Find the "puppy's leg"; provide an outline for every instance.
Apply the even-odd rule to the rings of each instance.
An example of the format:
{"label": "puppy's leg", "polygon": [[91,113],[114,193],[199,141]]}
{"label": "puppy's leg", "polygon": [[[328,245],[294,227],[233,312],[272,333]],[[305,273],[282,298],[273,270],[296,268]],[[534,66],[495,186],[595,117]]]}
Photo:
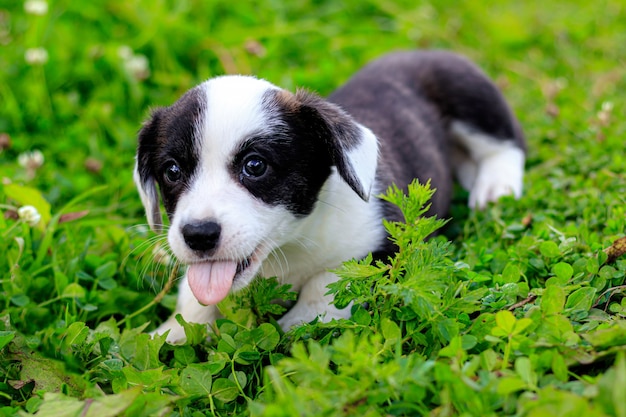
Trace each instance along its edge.
{"label": "puppy's leg", "polygon": [[153,332],[155,334],[163,334],[169,330],[169,333],[166,339],[170,344],[183,343],[186,338],[184,329],[176,320],[175,316],[180,313],[185,321],[193,323],[213,323],[219,316],[219,311],[215,305],[205,306],[200,304],[193,295],[187,281],[186,275],[180,283],[176,309],[172,315]]}
{"label": "puppy's leg", "polygon": [[501,196],[510,195],[519,198],[522,193],[525,156],[524,151],[518,147],[514,141],[495,138],[481,132],[472,129],[463,123],[456,121],[451,124],[452,136],[455,142],[461,149],[453,150],[453,161],[455,172],[462,186],[470,192],[469,201],[469,207],[482,209],[490,202],[496,202]]}
{"label": "puppy's leg", "polygon": [[297,302],[278,322],[282,329],[286,331],[294,326],[309,322],[319,316],[323,322],[328,322],[333,319],[350,318],[350,306],[343,309],[339,309],[332,304],[333,300],[333,295],[325,295],[328,291],[327,285],[336,281],[338,276],[329,272],[324,272],[310,278],[301,290]]}

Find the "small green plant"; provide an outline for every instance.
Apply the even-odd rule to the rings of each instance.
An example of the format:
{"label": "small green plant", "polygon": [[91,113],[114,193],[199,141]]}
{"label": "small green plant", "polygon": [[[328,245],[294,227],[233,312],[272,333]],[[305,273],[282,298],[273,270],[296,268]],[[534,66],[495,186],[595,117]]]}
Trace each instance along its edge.
{"label": "small green plant", "polygon": [[[523,277],[515,263],[504,263],[500,277],[478,279],[462,262],[454,262],[447,240],[439,238],[425,239],[445,223],[440,220],[422,217],[428,208],[426,204],[433,191],[414,182],[408,188],[408,196],[394,187],[383,198],[399,206],[406,222],[385,224],[392,240],[398,244],[398,253],[391,259],[371,265],[371,259],[348,262],[337,272],[342,278],[330,288],[340,306],[354,300],[352,319],[331,325],[318,324],[294,330],[296,342],[292,347],[291,356],[266,370],[266,394],[251,406],[251,415],[338,415],[416,415],[457,413],[461,415],[512,415],[516,413],[538,415],[571,408],[573,415],[612,415],[621,388],[602,385],[609,374],[597,379],[577,373],[600,358],[616,358],[616,371],[624,366],[624,323],[593,308],[596,289],[585,284],[572,285],[573,269],[568,263],[558,262],[564,249],[551,241],[538,243],[536,255],[554,260],[550,266],[554,274],[544,288],[509,290],[504,305],[491,302],[496,291],[491,280],[502,281],[503,286],[514,284]],[[588,270],[597,272],[595,257],[584,262]],[[600,386],[605,391],[602,395],[608,402],[593,402],[599,395]],[[544,399],[535,403],[531,398]]]}

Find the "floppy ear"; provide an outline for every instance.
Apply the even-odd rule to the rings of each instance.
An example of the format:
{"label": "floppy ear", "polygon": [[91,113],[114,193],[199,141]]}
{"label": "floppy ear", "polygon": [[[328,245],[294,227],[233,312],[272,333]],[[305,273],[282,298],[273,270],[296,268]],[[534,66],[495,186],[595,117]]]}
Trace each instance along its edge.
{"label": "floppy ear", "polygon": [[309,112],[317,123],[313,128],[318,129],[321,135],[329,149],[332,161],[341,177],[364,201],[368,201],[374,184],[377,169],[378,151],[378,140],[371,130],[360,124],[338,106],[325,100],[314,94],[300,90],[295,95],[298,102],[302,105],[301,111]]}
{"label": "floppy ear", "polygon": [[133,178],[136,185],[145,210],[148,223],[151,229],[157,232],[161,230],[162,226],[162,219],[159,205],[160,201],[153,169],[154,165],[153,160],[153,154],[156,148],[158,137],[160,121],[160,109],[153,111],[151,118],[144,125],[140,131],[138,137],[138,143],[135,168]]}

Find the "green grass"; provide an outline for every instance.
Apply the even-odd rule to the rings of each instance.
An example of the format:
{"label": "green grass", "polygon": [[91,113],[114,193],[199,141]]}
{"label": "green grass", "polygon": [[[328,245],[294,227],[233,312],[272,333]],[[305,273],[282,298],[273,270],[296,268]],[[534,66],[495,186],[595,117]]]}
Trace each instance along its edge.
{"label": "green grass", "polygon": [[[78,416],[325,415],[626,416],[626,258],[606,253],[626,231],[626,180],[625,176],[626,6],[622,1],[517,2],[358,0],[301,2],[165,1],[50,2],[46,15],[26,14],[23,2],[8,0],[0,5],[0,194],[0,415]],[[252,73],[290,89],[302,86],[327,94],[366,62],[390,50],[418,47],[452,49],[470,56],[499,83],[521,121],[529,141],[525,195],[519,202],[508,198],[482,212],[468,212],[460,189],[443,235],[424,243],[423,236],[440,225],[432,219],[416,220],[428,192],[418,186],[407,199],[391,194],[413,226],[387,225],[402,248],[390,265],[350,262],[339,272],[342,278],[332,289],[339,304],[355,299],[371,308],[356,307],[352,319],[330,324],[313,323],[283,335],[273,324],[279,307],[269,301],[292,296],[273,280],[255,282],[255,289],[230,298],[222,307],[228,318],[217,323],[210,342],[205,327],[187,324],[188,344],[174,347],[143,333],[168,316],[176,300],[173,292],[153,302],[172,271],[172,264],[156,262],[154,252],[164,241],[146,230],[142,209],[131,180],[136,133],[151,107],[170,104],[187,89],[206,78],[227,72]],[[35,205],[42,219],[34,227],[18,217],[18,208]],[[39,149],[45,158],[42,166],[20,166],[19,155]],[[45,48],[47,62],[29,64],[24,57],[31,48]]]}

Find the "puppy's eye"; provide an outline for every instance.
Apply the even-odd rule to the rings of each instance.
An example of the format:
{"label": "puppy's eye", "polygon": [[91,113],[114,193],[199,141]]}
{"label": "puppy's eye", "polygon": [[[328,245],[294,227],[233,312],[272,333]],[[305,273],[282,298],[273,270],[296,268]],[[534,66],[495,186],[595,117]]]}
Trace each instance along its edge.
{"label": "puppy's eye", "polygon": [[167,181],[171,183],[175,183],[180,180],[182,176],[182,172],[178,165],[174,164],[170,164],[166,169],[164,173],[164,176]]}
{"label": "puppy's eye", "polygon": [[245,176],[250,177],[254,177],[254,178],[262,176],[267,170],[267,164],[265,160],[258,156],[251,156],[245,160],[243,166],[242,171]]}

